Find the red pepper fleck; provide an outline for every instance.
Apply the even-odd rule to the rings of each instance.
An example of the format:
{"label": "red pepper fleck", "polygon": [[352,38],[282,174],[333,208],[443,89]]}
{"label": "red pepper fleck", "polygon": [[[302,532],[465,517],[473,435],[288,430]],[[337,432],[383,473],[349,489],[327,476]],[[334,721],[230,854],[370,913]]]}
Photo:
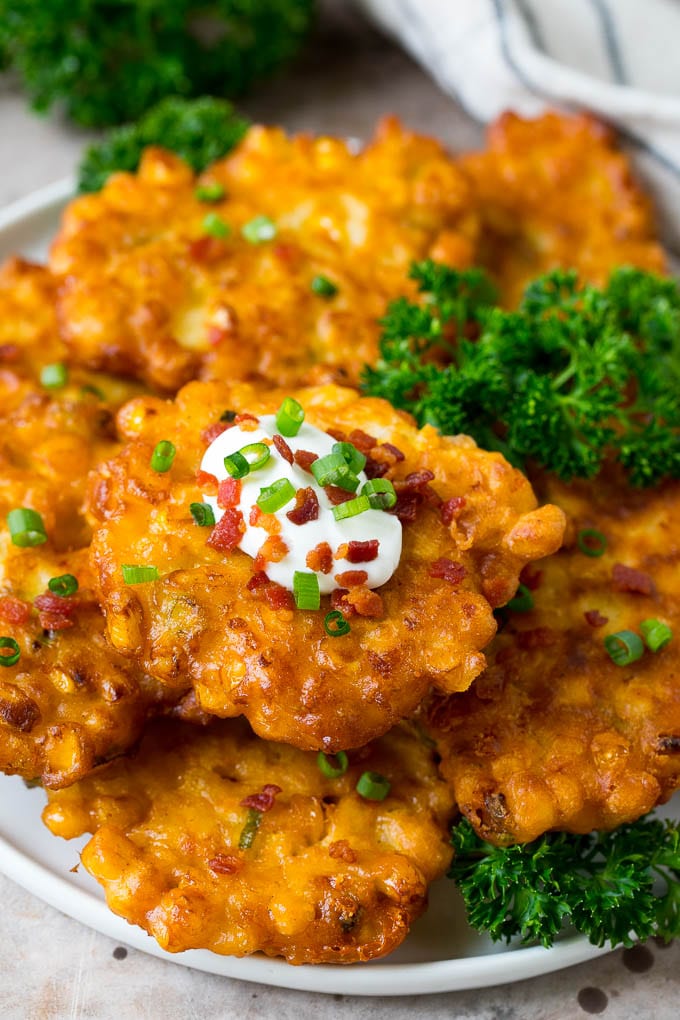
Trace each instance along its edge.
{"label": "red pepper fleck", "polygon": [[223,515],[213,529],[206,544],[219,551],[229,551],[235,548],[240,541],[245,530],[245,525],[241,511],[230,507],[225,510]]}
{"label": "red pepper fleck", "polygon": [[440,509],[440,515],[443,524],[448,527],[459,514],[465,505],[466,501],[464,497],[453,497],[448,500],[444,501]]}
{"label": "red pepper fleck", "polygon": [[283,437],[276,433],[273,437],[273,444],[280,456],[290,464],[293,464],[294,459],[293,454],[289,446]]}
{"label": "red pepper fleck", "polygon": [[557,643],[559,639],[558,635],[551,628],[543,627],[522,631],[517,634],[516,642],[519,647],[524,650],[532,650],[538,648],[549,647]]}
{"label": "red pepper fleck", "polygon": [[320,543],[307,553],[306,560],[306,565],[310,570],[326,574],[330,573],[333,563],[332,549],[327,542]]}
{"label": "red pepper fleck", "polygon": [[210,445],[210,444],[232,426],[230,424],[223,422],[217,422],[203,429],[201,433],[201,439],[206,446]]}
{"label": "red pepper fleck", "polygon": [[354,429],[349,436],[349,441],[363,454],[368,455],[378,444],[377,439],[359,429]]}
{"label": "red pepper fleck", "polygon": [[252,592],[271,583],[266,573],[262,571],[255,572],[246,584],[246,589]]}
{"label": "red pepper fleck", "polygon": [[296,464],[304,470],[310,472],[311,464],[318,459],[318,455],[309,451],[303,450],[297,450],[294,455],[294,460]]}
{"label": "red pepper fleck", "polygon": [[286,513],[287,518],[294,524],[301,526],[313,520],[317,520],[319,516],[319,503],[316,493],[312,487],[308,487],[297,490],[296,495],[296,503],[294,509]]}
{"label": "red pepper fleck", "polygon": [[357,587],[366,583],[368,579],[368,572],[361,570],[356,571],[347,571],[335,575],[335,580],[341,587],[348,588]]}
{"label": "red pepper fleck", "polygon": [[338,550],[339,554],[342,548],[343,555],[339,558],[342,558],[353,564],[372,561],[376,559],[378,555],[379,545],[379,540],[374,539],[363,541],[352,541],[345,543]]}
{"label": "red pepper fleck", "polygon": [[445,580],[455,585],[460,584],[465,577],[467,573],[465,566],[445,557],[441,557],[430,564],[429,575],[434,578]]}
{"label": "red pepper fleck", "polygon": [[218,506],[223,509],[237,506],[240,501],[242,484],[240,480],[229,477],[219,482],[217,497]]}
{"label": "red pepper fleck", "polygon": [[239,857],[220,853],[218,853],[208,861],[208,868],[215,873],[228,875],[237,873],[241,869],[243,862]]}
{"label": "red pepper fleck", "polygon": [[527,564],[522,569],[519,576],[519,581],[532,591],[537,590],[540,586],[543,574],[543,570],[533,570],[531,565]]}
{"label": "red pepper fleck", "polygon": [[30,618],[31,607],[28,602],[12,596],[0,597],[0,619],[12,624],[23,624]]}
{"label": "red pepper fleck", "polygon": [[633,593],[647,595],[651,595],[654,589],[654,585],[652,579],[648,574],[620,563],[616,563],[613,567],[612,572],[613,587],[616,591]]}
{"label": "red pepper fleck", "polygon": [[588,610],[583,613],[586,621],[591,627],[596,628],[603,626],[608,622],[608,618],[602,615],[598,609]]}
{"label": "red pepper fleck", "polygon": [[264,595],[270,607],[275,610],[285,609],[290,610],[295,609],[295,603],[293,593],[279,585],[272,582],[267,586],[263,588]]}
{"label": "red pepper fleck", "polygon": [[218,481],[217,477],[210,473],[199,469],[196,474],[196,481],[199,486],[207,489],[209,495],[217,495],[218,487]]}
{"label": "red pepper fleck", "polygon": [[333,485],[324,486],[324,490],[328,498],[332,505],[338,505],[355,498],[355,493],[354,493]]}
{"label": "red pepper fleck", "polygon": [[275,797],[283,791],[278,785],[272,784],[265,784],[260,793],[250,795],[244,798],[240,803],[241,806],[251,808],[264,813],[268,812],[274,805]]}

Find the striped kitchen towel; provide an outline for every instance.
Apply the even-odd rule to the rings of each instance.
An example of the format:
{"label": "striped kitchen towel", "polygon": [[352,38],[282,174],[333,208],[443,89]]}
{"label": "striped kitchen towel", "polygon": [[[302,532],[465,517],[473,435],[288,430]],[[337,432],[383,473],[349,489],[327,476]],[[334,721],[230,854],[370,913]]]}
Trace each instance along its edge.
{"label": "striped kitchen towel", "polygon": [[378,25],[395,37],[474,118],[487,122],[509,108],[530,117],[549,107],[589,110],[616,126],[634,156],[641,175],[652,187],[661,210],[662,227],[667,243],[680,253],[680,0],[357,0]]}

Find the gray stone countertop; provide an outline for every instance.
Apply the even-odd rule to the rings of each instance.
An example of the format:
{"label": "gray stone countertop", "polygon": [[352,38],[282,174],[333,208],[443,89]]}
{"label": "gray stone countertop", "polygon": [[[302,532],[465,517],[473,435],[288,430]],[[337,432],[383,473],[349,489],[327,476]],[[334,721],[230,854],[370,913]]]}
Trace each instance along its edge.
{"label": "gray stone countertop", "polygon": [[[335,1020],[407,1020],[418,1017],[433,1020],[569,1020],[597,1013],[613,1020],[676,1020],[680,945],[635,947],[544,977],[489,989],[415,997],[374,999],[295,992],[202,974],[121,946],[59,913],[0,875],[0,944],[3,948],[0,970],[0,1016],[5,1020],[41,1020],[99,1018],[122,1020],[211,1020],[215,1018],[302,1020],[331,1017]],[[480,143],[483,132],[400,51],[366,25],[344,3],[328,1],[310,48],[297,67],[241,105],[252,118],[296,129],[368,138],[377,118],[390,111],[399,114],[408,125],[439,137],[456,148],[471,148]],[[54,118],[48,120],[32,115],[11,82],[0,80],[0,206],[72,172],[88,135]]]}

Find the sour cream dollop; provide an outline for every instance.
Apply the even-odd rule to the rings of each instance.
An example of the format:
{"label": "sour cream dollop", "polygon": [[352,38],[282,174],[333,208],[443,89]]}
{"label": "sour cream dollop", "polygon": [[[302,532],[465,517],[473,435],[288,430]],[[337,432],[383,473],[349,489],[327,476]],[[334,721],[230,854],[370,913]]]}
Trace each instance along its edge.
{"label": "sour cream dollop", "polygon": [[[295,571],[316,573],[321,594],[327,594],[342,586],[335,577],[347,571],[363,570],[368,575],[365,585],[374,589],[386,583],[394,573],[399,563],[402,545],[402,525],[397,517],[383,510],[369,509],[355,516],[336,521],[333,514],[333,505],[312,474],[295,463],[291,464],[278,452],[272,442],[274,435],[279,434],[274,414],[260,417],[256,428],[243,430],[238,423],[224,432],[208,446],[201,463],[201,469],[221,481],[229,477],[223,459],[248,445],[265,442],[270,448],[270,457],[262,468],[251,471],[241,481],[240,500],[236,508],[242,513],[245,529],[238,547],[254,559],[269,536],[263,526],[250,524],[250,516],[262,488],[282,478],[288,479],[296,491],[312,487],[320,504],[318,518],[300,525],[292,522],[286,515],[296,506],[294,498],[273,514],[280,523],[279,535],[289,550],[279,562],[267,562],[265,571],[270,580],[292,591]],[[332,454],[336,439],[304,421],[295,437],[282,437],[294,455],[297,450],[313,453],[320,457]],[[343,544],[378,540],[377,556],[370,561],[353,563],[344,558],[335,558]],[[329,574],[310,570],[306,556],[322,543],[329,545],[334,558]],[[217,497],[206,495],[203,500],[212,507],[217,523],[225,511],[218,506]],[[357,496],[367,479],[365,473],[360,471]]]}

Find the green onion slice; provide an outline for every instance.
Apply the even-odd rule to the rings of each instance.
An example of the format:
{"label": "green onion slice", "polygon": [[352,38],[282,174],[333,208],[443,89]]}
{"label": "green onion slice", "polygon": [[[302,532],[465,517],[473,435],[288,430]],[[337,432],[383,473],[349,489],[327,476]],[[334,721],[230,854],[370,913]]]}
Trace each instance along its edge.
{"label": "green onion slice", "polygon": [[366,458],[352,443],[346,442],[338,442],[333,445],[332,450],[333,454],[338,454],[342,456],[350,470],[355,473],[361,472],[366,464]]}
{"label": "green onion slice", "polygon": [[608,542],[606,537],[600,530],[587,528],[579,531],[577,535],[577,545],[580,551],[586,555],[593,558],[602,556],[606,550]]}
{"label": "green onion slice", "polygon": [[220,416],[220,421],[231,423],[234,422],[237,415],[237,412],[233,410],[227,409]]}
{"label": "green onion slice", "polygon": [[304,408],[293,398],[286,396],[276,414],[276,422],[277,428],[281,435],[289,438],[297,435],[304,420],[305,415]]}
{"label": "green onion slice", "polygon": [[277,228],[275,223],[266,215],[259,215],[252,219],[241,228],[241,233],[245,240],[252,244],[259,244],[271,240],[277,236]]}
{"label": "green onion slice", "polygon": [[7,522],[13,544],[19,547],[30,547],[39,545],[47,542],[47,537],[44,523],[40,514],[29,508],[18,508],[10,511],[7,515]]}
{"label": "green onion slice", "polygon": [[49,591],[61,597],[67,597],[76,593],[78,589],[78,581],[74,575],[68,574],[52,577],[48,582],[48,587]]}
{"label": "green onion slice", "polygon": [[336,521],[338,521],[356,516],[370,509],[370,504],[368,496],[364,495],[360,496],[335,506],[332,509],[333,515]]}
{"label": "green onion slice", "polygon": [[106,399],[104,392],[98,387],[92,384],[85,384],[80,387],[80,392],[81,396],[92,396],[101,401]]}
{"label": "green onion slice", "polygon": [[11,649],[8,653],[0,650],[0,666],[10,667],[14,665],[19,661],[20,655],[20,647],[15,639],[7,636],[2,636],[0,639],[0,649]]}
{"label": "green onion slice", "polygon": [[196,524],[201,527],[213,526],[215,523],[215,518],[213,509],[211,505],[201,502],[192,502],[189,508],[192,516]]}
{"label": "green onion slice", "polygon": [[338,287],[326,276],[319,274],[312,279],[310,286],[313,293],[321,297],[330,298],[336,295],[338,291]]}
{"label": "green onion slice", "polygon": [[46,364],[41,370],[40,375],[40,384],[46,388],[53,389],[62,388],[68,383],[68,370],[65,364],[61,363]]}
{"label": "green onion slice", "polygon": [[152,582],[159,579],[159,572],[157,567],[153,566],[136,565],[122,564],[121,569],[124,583],[132,585],[142,583]]}
{"label": "green onion slice", "polygon": [[333,610],[326,615],[324,619],[324,627],[327,634],[332,637],[339,637],[344,636],[350,632],[351,628],[349,623],[346,619],[341,611],[337,610]]}
{"label": "green onion slice", "polygon": [[357,475],[351,470],[343,454],[335,452],[315,460],[311,465],[310,469],[315,479],[320,486],[333,485],[351,492],[356,492],[359,482]]}
{"label": "green onion slice", "polygon": [[269,446],[264,443],[258,442],[243,447],[239,452],[247,461],[250,472],[260,469],[266,464],[270,457],[271,453]]}
{"label": "green onion slice", "polygon": [[259,508],[265,513],[274,513],[283,507],[295,497],[296,491],[291,482],[286,478],[282,478],[277,480],[268,486],[262,487],[256,501]]}
{"label": "green onion slice", "polygon": [[604,646],[613,662],[620,666],[626,666],[640,659],[644,653],[644,646],[640,637],[631,630],[624,630],[604,637]]}
{"label": "green onion slice", "polygon": [[297,608],[305,610],[318,610],[320,607],[320,591],[318,579],[315,573],[295,571],[293,578],[293,592]]}
{"label": "green onion slice", "polygon": [[248,462],[241,452],[236,452],[224,458],[224,466],[227,472],[232,478],[239,479],[243,478],[249,473],[250,467]]}
{"label": "green onion slice", "polygon": [[367,496],[372,509],[384,510],[388,510],[394,507],[397,502],[397,496],[392,482],[386,479],[373,479],[366,482],[361,489],[361,494]]}
{"label": "green onion slice", "polygon": [[226,193],[225,189],[222,184],[215,182],[211,182],[197,186],[194,192],[195,197],[198,201],[206,203],[217,202],[224,198]]}
{"label": "green onion slice", "polygon": [[519,584],[516,595],[506,604],[505,608],[515,612],[527,612],[534,608],[534,600],[531,592],[525,584]]}
{"label": "green onion slice", "polygon": [[153,470],[159,473],[164,473],[171,469],[176,453],[176,449],[173,443],[167,440],[161,440],[156,446],[153,451],[150,463]]}
{"label": "green onion slice", "polygon": [[654,618],[644,620],[640,624],[640,630],[647,646],[652,652],[656,653],[668,644],[671,640],[673,636],[672,629],[666,624],[659,620]]}
{"label": "green onion slice", "polygon": [[390,782],[380,774],[372,771],[366,771],[360,777],[356,785],[357,792],[365,799],[376,801],[383,801],[389,793],[391,788]]}
{"label": "green onion slice", "polygon": [[262,820],[263,813],[254,808],[250,808],[246,817],[246,821],[240,834],[238,846],[242,850],[251,849],[256,834]]}
{"label": "green onion slice", "polygon": [[[339,751],[331,756],[326,755],[322,750],[317,754],[317,764],[319,769],[324,776],[329,779],[333,779],[338,778],[345,774],[348,768],[348,755],[343,751]],[[332,764],[334,759],[336,764]]]}
{"label": "green onion slice", "polygon": [[203,231],[207,234],[216,238],[223,239],[229,236],[231,232],[231,228],[216,212],[210,212],[204,218],[202,223]]}

